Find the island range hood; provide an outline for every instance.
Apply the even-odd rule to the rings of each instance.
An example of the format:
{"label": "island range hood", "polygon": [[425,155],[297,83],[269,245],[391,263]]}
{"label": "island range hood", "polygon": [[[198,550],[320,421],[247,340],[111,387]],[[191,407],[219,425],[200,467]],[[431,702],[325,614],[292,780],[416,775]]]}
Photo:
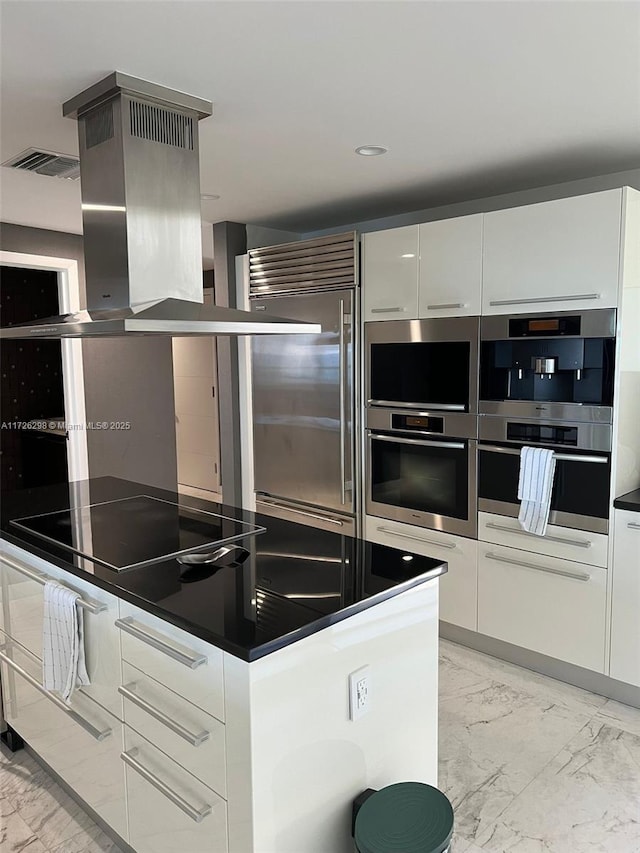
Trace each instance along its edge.
{"label": "island range hood", "polygon": [[204,335],[293,334],[320,333],[320,326],[203,303],[198,121],[212,114],[212,102],[116,72],[63,104],[64,115],[78,120],[87,310],[0,329],[0,337],[57,339],[149,335],[180,336]]}

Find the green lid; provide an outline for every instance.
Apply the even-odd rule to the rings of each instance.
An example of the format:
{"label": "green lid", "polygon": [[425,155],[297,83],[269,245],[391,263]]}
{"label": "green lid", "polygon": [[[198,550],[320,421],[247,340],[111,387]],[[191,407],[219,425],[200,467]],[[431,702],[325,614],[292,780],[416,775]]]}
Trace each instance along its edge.
{"label": "green lid", "polygon": [[442,853],[449,845],[453,832],[453,809],[447,797],[437,789],[427,784],[415,782],[402,782],[385,787],[368,798],[358,812],[355,824],[355,842],[360,853]]}

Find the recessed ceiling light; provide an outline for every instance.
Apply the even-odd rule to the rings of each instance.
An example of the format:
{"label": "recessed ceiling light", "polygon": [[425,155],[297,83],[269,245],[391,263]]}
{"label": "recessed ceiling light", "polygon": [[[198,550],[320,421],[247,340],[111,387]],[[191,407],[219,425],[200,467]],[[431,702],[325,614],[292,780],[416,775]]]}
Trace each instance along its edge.
{"label": "recessed ceiling light", "polygon": [[201,200],[206,201],[211,201],[220,199],[220,195],[214,194],[201,194]]}
{"label": "recessed ceiling light", "polygon": [[402,557],[403,561],[409,562],[413,560],[413,556],[411,555],[405,555]]}
{"label": "recessed ceiling light", "polygon": [[387,153],[388,149],[384,147],[376,145],[365,145],[359,147],[355,149],[355,153],[364,156],[376,156],[381,155]]}

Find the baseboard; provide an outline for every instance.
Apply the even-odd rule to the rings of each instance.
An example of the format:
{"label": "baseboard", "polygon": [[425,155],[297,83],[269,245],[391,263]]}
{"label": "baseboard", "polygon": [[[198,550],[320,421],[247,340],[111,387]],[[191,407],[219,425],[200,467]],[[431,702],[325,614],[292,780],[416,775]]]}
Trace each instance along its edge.
{"label": "baseboard", "polygon": [[517,646],[440,620],[440,636],[448,640],[545,675],[555,679],[640,709],[640,688],[611,678],[607,676]]}
{"label": "baseboard", "polygon": [[32,756],[36,762],[46,770],[56,782],[91,818],[114,843],[125,853],[137,853],[134,849],[111,828],[65,781],[29,744],[25,742],[24,747],[28,754]]}

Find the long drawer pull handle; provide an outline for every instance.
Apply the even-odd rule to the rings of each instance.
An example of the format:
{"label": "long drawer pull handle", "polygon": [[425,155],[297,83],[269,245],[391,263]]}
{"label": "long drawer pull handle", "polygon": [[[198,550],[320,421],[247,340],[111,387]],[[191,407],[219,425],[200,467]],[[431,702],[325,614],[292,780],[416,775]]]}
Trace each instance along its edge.
{"label": "long drawer pull handle", "polygon": [[452,550],[456,548],[456,543],[448,543],[440,542],[426,538],[399,532],[389,528],[381,526],[375,528],[380,532],[390,534],[397,537],[432,545]]}
{"label": "long drawer pull handle", "polygon": [[532,569],[543,572],[566,577],[583,582],[589,581],[591,577],[590,573],[576,572],[544,566],[537,564],[509,559],[493,553],[487,553],[486,558],[491,560],[513,565]]}
{"label": "long drawer pull handle", "polygon": [[564,544],[587,549],[592,547],[592,541],[584,539],[576,539],[568,538],[552,535],[547,535],[540,537],[521,529],[513,528],[493,522],[488,522],[485,526],[488,528],[533,538],[557,543]]}
{"label": "long drawer pull handle", "polygon": [[407,308],[400,306],[395,306],[391,307],[372,308],[371,311],[372,314],[383,313],[394,313],[405,312]]}
{"label": "long drawer pull handle", "polygon": [[169,657],[192,669],[194,669],[203,664],[207,663],[207,657],[199,653],[179,650],[169,643],[158,638],[148,633],[142,626],[129,616],[115,621],[116,627],[125,632],[167,655]]}
{"label": "long drawer pull handle", "polygon": [[118,692],[124,697],[153,717],[175,733],[195,747],[196,747],[210,738],[210,732],[204,731],[195,734],[146,701],[134,692],[137,686],[137,682],[132,682],[126,685],[118,687]]}
{"label": "long drawer pull handle", "polygon": [[631,529],[640,530],[640,524],[639,524],[635,522],[628,522],[627,527]]}
{"label": "long drawer pull handle", "polygon": [[178,807],[189,817],[195,822],[199,823],[211,813],[214,808],[210,805],[206,805],[199,808],[195,807],[176,792],[168,785],[157,776],[141,764],[136,758],[138,751],[136,747],[128,751],[122,752],[120,756],[124,762]]}
{"label": "long drawer pull handle", "polygon": [[[31,570],[12,560],[3,554],[1,557],[2,562],[7,564],[9,567],[18,572],[42,585],[50,581],[57,583],[59,582],[38,572]],[[77,601],[77,605],[92,613],[97,614],[107,610],[107,605],[99,602],[89,601],[79,598]]]}
{"label": "long drawer pull handle", "polygon": [[436,304],[428,304],[426,309],[448,309],[463,308],[467,307],[467,303],[438,303]]}
{"label": "long drawer pull handle", "polygon": [[0,660],[20,676],[39,692],[45,696],[93,737],[96,741],[102,741],[112,734],[112,728],[107,728],[101,731],[95,727],[67,705],[64,701],[53,694],[45,688],[34,678],[21,667],[8,657],[4,653],[0,652]]}
{"label": "long drawer pull handle", "polygon": [[489,302],[490,306],[512,305],[536,303],[553,303],[563,301],[572,301],[593,300],[601,298],[601,294],[597,293],[582,294],[566,295],[544,297],[538,297],[519,299],[497,300],[492,300]]}
{"label": "long drawer pull handle", "polygon": [[257,504],[262,504],[310,518],[327,522],[341,527],[344,526],[344,522],[336,518],[302,510],[290,506],[276,501],[260,497],[256,497]]}

